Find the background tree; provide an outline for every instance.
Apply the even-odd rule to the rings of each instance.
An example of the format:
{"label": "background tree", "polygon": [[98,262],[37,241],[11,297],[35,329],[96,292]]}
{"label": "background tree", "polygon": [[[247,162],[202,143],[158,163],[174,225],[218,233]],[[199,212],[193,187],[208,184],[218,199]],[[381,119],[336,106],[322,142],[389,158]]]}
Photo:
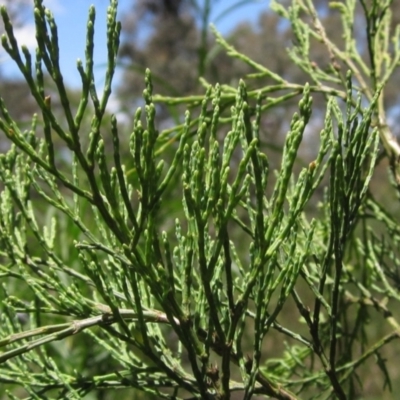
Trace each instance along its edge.
{"label": "background tree", "polygon": [[[4,61],[3,56],[0,60],[0,92],[2,97],[6,99],[9,105],[9,109],[13,116],[18,120],[29,119],[33,112],[37,110],[36,106],[29,95],[29,89],[25,82],[14,78],[6,78],[2,72],[1,63]],[[16,28],[20,27],[30,18],[31,14],[32,4],[30,0],[2,0],[0,4],[6,6],[9,11],[13,23]],[[4,29],[2,21],[0,21],[0,34],[4,34]]]}

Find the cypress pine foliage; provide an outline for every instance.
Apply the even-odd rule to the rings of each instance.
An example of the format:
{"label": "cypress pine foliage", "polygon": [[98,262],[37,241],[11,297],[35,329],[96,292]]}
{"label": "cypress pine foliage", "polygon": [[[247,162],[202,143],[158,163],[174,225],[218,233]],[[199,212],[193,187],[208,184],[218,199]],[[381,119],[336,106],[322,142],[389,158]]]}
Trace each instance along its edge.
{"label": "cypress pine foliage", "polygon": [[[117,0],[111,0],[107,17],[107,39],[108,61],[103,92],[96,88],[93,77],[94,6],[89,9],[85,61],[76,63],[83,84],[78,106],[71,104],[60,68],[57,26],[51,11],[35,0],[34,14],[38,47],[34,56],[17,44],[6,8],[0,8],[6,33],[1,43],[20,69],[40,110],[24,131],[0,98],[0,127],[11,146],[0,158],[0,300],[0,394],[9,399],[115,398],[117,389],[128,399],[140,391],[156,398],[187,399],[271,398],[282,399],[350,399],[389,389],[396,375],[394,355],[399,337],[399,216],[375,199],[370,183],[379,161],[387,159],[393,194],[400,194],[400,148],[387,123],[384,92],[400,60],[400,27],[391,30],[391,1],[362,1],[367,32],[365,44],[356,43],[353,34],[356,0],[330,3],[342,17],[343,47],[330,40],[311,0],[293,0],[288,8],[275,1],[271,7],[292,25],[295,46],[290,49],[291,61],[308,74],[308,84],[289,81],[237,51],[214,30],[216,39],[229,55],[251,66],[255,70],[235,87],[204,84],[204,94],[173,98],[153,93],[151,71],[145,71],[144,106],[134,112],[127,156],[116,115],[110,118],[107,111],[117,59],[121,26],[117,20]],[[273,170],[263,149],[260,119],[272,109],[296,97],[299,111],[286,117],[288,128],[279,169]],[[315,156],[299,169],[298,153],[313,117],[313,96],[325,101],[324,123]],[[158,104],[188,109],[177,125],[161,132],[154,121]],[[308,55],[315,40],[327,47],[331,68],[320,68]],[[253,89],[259,77],[269,77],[271,84]],[[357,49],[367,45],[369,60],[363,59]],[[55,99],[61,104],[63,115],[51,108]],[[45,70],[54,82],[49,96]],[[56,139],[64,144],[62,151],[54,145]],[[373,373],[374,387],[367,387]],[[71,161],[59,163],[61,156]]]}

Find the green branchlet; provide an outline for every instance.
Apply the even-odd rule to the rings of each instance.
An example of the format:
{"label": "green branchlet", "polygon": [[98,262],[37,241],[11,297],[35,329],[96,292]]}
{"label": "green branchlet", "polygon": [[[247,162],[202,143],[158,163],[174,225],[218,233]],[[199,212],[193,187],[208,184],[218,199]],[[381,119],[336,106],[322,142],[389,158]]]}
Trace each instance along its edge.
{"label": "green branchlet", "polygon": [[[30,53],[23,47],[23,61],[5,7],[0,8],[6,32],[1,43],[19,67],[41,112],[33,117],[31,129],[23,132],[0,98],[0,128],[12,144],[10,150],[0,156],[0,275],[3,279],[0,321],[0,380],[5,386],[20,385],[32,399],[47,396],[82,398],[91,391],[112,388],[138,388],[150,394],[168,398],[182,398],[188,393],[197,398],[229,399],[231,392],[241,390],[246,400],[257,394],[279,399],[300,399],[304,390],[314,387],[324,397],[346,398],[346,385],[357,368],[396,336],[392,332],[352,359],[338,353],[339,344],[351,350],[360,332],[356,326],[345,335],[343,302],[375,307],[387,316],[388,308],[378,297],[400,300],[391,280],[400,234],[396,220],[369,195],[369,184],[374,173],[380,140],[392,158],[387,142],[392,140],[380,125],[372,128],[375,115],[384,118],[381,97],[390,71],[398,64],[397,49],[392,59],[379,54],[371,41],[371,56],[377,63],[371,86],[366,85],[364,61],[354,56],[356,49],[351,37],[350,16],[355,3],[333,4],[342,13],[346,47],[343,51],[329,41],[311,1],[295,0],[289,11],[274,1],[273,8],[291,21],[298,45],[290,54],[294,62],[309,75],[311,84],[301,85],[291,83],[236,51],[216,32],[217,41],[233,56],[240,59],[276,83],[256,91],[249,90],[242,79],[237,89],[208,85],[204,95],[171,100],[154,94],[150,70],[145,71],[144,108],[136,110],[126,153],[116,115],[106,119],[119,44],[120,25],[116,18],[117,1],[111,0],[107,15],[107,41],[108,59],[103,94],[99,97],[93,79],[94,7],[89,10],[84,62],[76,63],[82,80],[81,98],[74,116],[60,68],[57,27],[53,15],[37,0],[34,12],[38,47],[33,68]],[[264,112],[294,96],[299,96],[298,111],[292,117],[286,137],[280,166],[273,177],[262,146],[261,119]],[[298,172],[298,153],[312,115],[312,92],[322,92],[328,97],[316,158]],[[155,120],[157,101],[200,106],[197,118],[187,111],[182,125],[159,133]],[[345,64],[349,72],[344,76],[337,68],[329,73],[313,66],[309,59],[310,37],[322,41],[333,58]],[[48,96],[43,66],[56,87],[66,125],[61,124]],[[263,358],[264,342],[271,336],[286,343],[281,359]],[[361,221],[370,218],[382,223],[394,241],[379,245],[376,234]],[[383,24],[389,22],[389,15],[378,22],[376,12],[364,5],[369,22],[384,33],[378,38],[388,44]],[[279,318],[292,298],[298,328],[288,328]],[[327,184],[320,212],[307,212],[319,188]],[[112,366],[108,371],[85,368],[87,360],[100,357]],[[54,135],[72,155],[71,163],[59,163],[60,151]],[[170,197],[179,188],[179,213]],[[88,139],[81,128],[87,119],[91,120]],[[290,93],[274,98],[265,96],[286,89]],[[388,322],[398,334],[399,325],[393,316]],[[311,26],[300,17],[304,11],[312,18]],[[323,372],[310,363],[316,357]],[[169,147],[175,146],[173,157],[167,157]],[[355,237],[361,228],[364,240]],[[395,174],[398,158],[391,163]],[[82,348],[80,339],[91,345]]]}

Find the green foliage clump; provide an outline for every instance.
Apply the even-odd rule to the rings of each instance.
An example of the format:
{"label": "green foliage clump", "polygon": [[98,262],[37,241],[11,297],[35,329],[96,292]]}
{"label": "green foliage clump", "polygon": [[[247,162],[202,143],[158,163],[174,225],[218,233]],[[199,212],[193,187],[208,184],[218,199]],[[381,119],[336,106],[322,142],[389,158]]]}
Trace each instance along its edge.
{"label": "green foliage clump", "polygon": [[[89,398],[97,393],[108,393],[135,388],[160,398],[249,399],[259,396],[281,399],[354,398],[363,392],[362,368],[377,365],[382,385],[391,388],[392,361],[387,350],[399,336],[396,308],[400,299],[398,270],[400,231],[398,220],[375,199],[370,184],[380,158],[388,158],[394,193],[400,191],[400,148],[386,122],[384,91],[394,70],[399,66],[400,27],[391,33],[391,1],[362,4],[368,30],[369,62],[360,57],[353,36],[355,0],[330,4],[342,14],[344,48],[330,41],[311,0],[294,0],[289,9],[274,1],[273,8],[291,23],[297,45],[289,51],[293,62],[309,76],[309,84],[293,83],[240,53],[215,31],[217,43],[230,55],[256,70],[236,87],[203,83],[206,89],[203,95],[174,98],[153,94],[151,72],[145,71],[144,107],[135,112],[129,141],[124,141],[116,116],[106,114],[119,47],[120,25],[117,21],[117,1],[111,0],[107,17],[108,62],[103,93],[98,94],[93,77],[93,43],[95,8],[90,7],[86,43],[86,62],[77,65],[82,81],[81,99],[74,110],[60,71],[57,27],[51,12],[35,0],[35,20],[38,46],[34,60],[26,48],[19,49],[5,6],[1,10],[6,33],[1,42],[21,71],[40,110],[26,131],[10,114],[4,101],[0,99],[0,128],[12,145],[0,158],[0,275],[2,279],[0,326],[0,393],[12,398]],[[296,97],[299,110],[286,118],[288,127],[279,168],[273,171],[263,145],[261,117]],[[314,93],[327,101],[316,156],[300,167],[298,154],[312,120]],[[160,132],[155,121],[157,104],[189,108],[175,127]],[[323,43],[330,55],[331,69],[322,69],[308,57],[313,41]],[[257,80],[266,77],[273,83],[255,89]],[[49,96],[44,67],[52,82],[52,92]],[[55,99],[61,106],[62,118],[52,105]]]}

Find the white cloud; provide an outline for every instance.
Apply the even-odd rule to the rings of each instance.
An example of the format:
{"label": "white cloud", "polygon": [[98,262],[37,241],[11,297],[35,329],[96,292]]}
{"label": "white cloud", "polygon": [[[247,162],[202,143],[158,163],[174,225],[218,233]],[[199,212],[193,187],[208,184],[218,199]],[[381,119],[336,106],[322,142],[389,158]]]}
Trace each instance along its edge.
{"label": "white cloud", "polygon": [[46,7],[47,8],[52,11],[53,14],[61,14],[66,12],[66,8],[65,7],[60,0],[44,0],[44,2],[43,2]]}
{"label": "white cloud", "polygon": [[[34,0],[0,0],[0,5],[6,5],[7,8],[15,12],[19,12],[21,10],[28,10],[30,6],[33,10]],[[66,9],[61,0],[44,0],[43,2],[44,6],[50,10],[55,14],[59,14],[64,13]]]}
{"label": "white cloud", "polygon": [[36,48],[35,26],[31,24],[27,24],[17,29],[16,28],[14,33],[16,38],[19,45],[20,46],[24,45],[26,46],[31,50]]}

